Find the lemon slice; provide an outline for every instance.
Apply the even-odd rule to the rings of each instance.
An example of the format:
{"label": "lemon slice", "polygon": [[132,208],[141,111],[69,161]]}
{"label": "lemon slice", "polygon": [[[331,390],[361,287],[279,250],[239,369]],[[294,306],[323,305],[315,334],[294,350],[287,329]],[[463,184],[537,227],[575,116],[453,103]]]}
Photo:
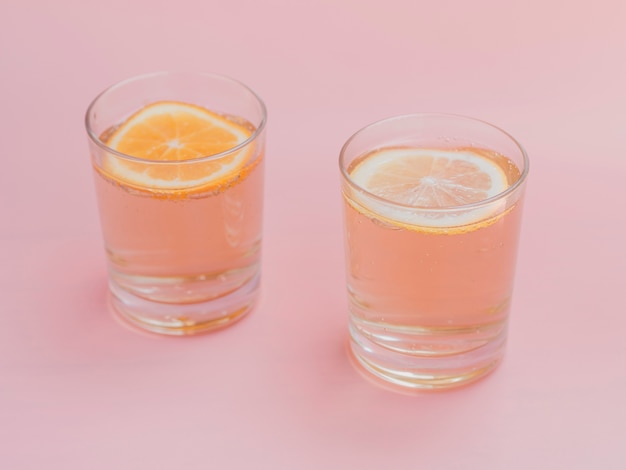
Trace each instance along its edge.
{"label": "lemon slice", "polygon": [[106,142],[110,148],[141,160],[124,159],[110,155],[103,162],[104,170],[116,179],[135,187],[160,190],[185,189],[220,184],[237,176],[252,152],[252,145],[215,159],[193,160],[226,152],[245,142],[252,134],[252,130],[221,115],[195,105],[171,101],[163,101],[148,105],[130,117],[112,133]]}
{"label": "lemon slice", "polygon": [[467,149],[453,150],[411,148],[386,148],[371,153],[350,170],[350,177],[357,185],[383,200],[357,195],[358,202],[373,212],[393,221],[428,227],[453,227],[472,223],[483,219],[501,208],[502,201],[478,207],[472,206],[497,195],[509,188],[508,178],[504,168],[484,151]]}

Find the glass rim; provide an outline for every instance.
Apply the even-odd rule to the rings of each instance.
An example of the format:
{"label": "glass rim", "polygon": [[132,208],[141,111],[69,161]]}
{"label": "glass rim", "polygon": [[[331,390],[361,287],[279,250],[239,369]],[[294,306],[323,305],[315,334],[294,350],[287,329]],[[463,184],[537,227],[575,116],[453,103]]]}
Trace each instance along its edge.
{"label": "glass rim", "polygon": [[[507,197],[521,188],[529,172],[529,158],[523,146],[510,134],[499,127],[483,120],[463,115],[447,113],[428,112],[397,115],[375,121],[361,128],[351,135],[342,147],[339,156],[339,166],[343,179],[352,189],[377,202],[405,210],[418,211],[426,213],[445,213],[476,209],[499,201]],[[349,146],[359,135],[379,125],[397,120],[403,120],[411,118],[449,118],[482,124],[500,133],[509,139],[521,153],[524,166],[518,179],[511,185],[503,191],[495,195],[480,201],[456,206],[434,207],[412,205],[390,200],[375,194],[355,182],[348,172],[345,164],[345,157]]]}
{"label": "glass rim", "polygon": [[[119,81],[106,88],[95,97],[89,105],[85,113],[84,122],[87,133],[91,141],[103,150],[125,160],[144,164],[157,165],[184,165],[200,163],[220,159],[237,152],[254,142],[263,131],[267,121],[267,109],[263,101],[258,94],[242,82],[225,75],[207,72],[165,71],[159,71],[133,76]],[[185,160],[174,161],[152,160],[136,157],[118,151],[108,146],[92,129],[90,116],[92,111],[102,97],[115,90],[133,82],[163,76],[177,76],[194,76],[225,80],[240,87],[250,93],[252,98],[259,104],[261,111],[261,118],[259,124],[248,138],[236,146],[219,153]]]}

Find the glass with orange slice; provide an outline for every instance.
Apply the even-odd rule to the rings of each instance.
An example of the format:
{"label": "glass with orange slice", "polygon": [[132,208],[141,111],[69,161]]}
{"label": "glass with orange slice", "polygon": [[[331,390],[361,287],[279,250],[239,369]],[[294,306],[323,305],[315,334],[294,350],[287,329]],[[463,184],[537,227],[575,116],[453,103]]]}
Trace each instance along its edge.
{"label": "glass with orange slice", "polygon": [[110,301],[115,313],[128,324],[156,333],[182,335],[201,333],[229,325],[252,310],[259,294],[263,191],[263,177],[266,110],[260,98],[246,86],[229,78],[212,74],[163,72],[132,78],[111,87],[97,97],[87,111],[86,122],[109,274]]}
{"label": "glass with orange slice", "polygon": [[345,239],[347,286],[349,305],[350,356],[357,367],[367,377],[390,388],[407,391],[445,389],[468,384],[488,374],[499,364],[504,354],[512,295],[524,190],[528,167],[527,154],[515,139],[495,126],[466,117],[437,114],[417,114],[396,117],[374,123],[353,135],[343,147],[340,157],[345,220]]}

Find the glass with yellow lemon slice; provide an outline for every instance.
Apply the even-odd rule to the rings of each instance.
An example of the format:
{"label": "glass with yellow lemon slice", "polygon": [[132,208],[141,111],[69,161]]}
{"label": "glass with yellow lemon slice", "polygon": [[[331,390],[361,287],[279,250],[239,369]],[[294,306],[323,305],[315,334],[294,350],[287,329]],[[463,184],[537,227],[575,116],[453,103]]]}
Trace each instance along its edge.
{"label": "glass with yellow lemon slice", "polygon": [[376,381],[401,390],[429,390],[455,387],[469,383],[487,374],[499,363],[504,352],[521,218],[523,192],[528,171],[528,159],[522,147],[508,134],[484,122],[458,116],[424,114],[395,117],[375,123],[358,132],[345,144],[340,157],[345,220],[347,275],[350,321],[350,353],[358,368]]}
{"label": "glass with yellow lemon slice", "polygon": [[219,75],[186,73],[156,73],[130,79],[113,86],[98,96],[87,110],[86,123],[109,272],[110,299],[116,313],[130,324],[158,333],[184,335],[199,333],[228,325],[251,310],[259,292],[263,191],[263,177],[266,112],[264,104],[254,92],[239,82]]}

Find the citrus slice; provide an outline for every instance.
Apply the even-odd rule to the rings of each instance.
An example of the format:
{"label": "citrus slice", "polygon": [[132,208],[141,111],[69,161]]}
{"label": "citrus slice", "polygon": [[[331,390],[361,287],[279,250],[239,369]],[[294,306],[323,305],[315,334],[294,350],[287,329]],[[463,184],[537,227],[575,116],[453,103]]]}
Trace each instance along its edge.
{"label": "citrus slice", "polygon": [[507,174],[498,163],[481,152],[469,149],[453,150],[409,148],[385,148],[372,153],[367,156],[351,169],[350,174],[352,180],[360,187],[392,204],[386,204],[382,201],[361,198],[361,202],[375,212],[389,219],[411,224],[438,227],[458,226],[481,220],[497,209],[498,204],[477,208],[464,206],[475,204],[490,198],[506,190],[509,185]]}
{"label": "citrus slice", "polygon": [[130,117],[111,134],[106,143],[112,149],[140,160],[124,159],[110,155],[103,163],[104,169],[113,177],[135,187],[162,190],[193,188],[222,183],[237,176],[252,152],[252,145],[215,159],[195,160],[225,152],[245,142],[253,134],[250,129],[223,116],[198,106],[174,101],[163,101],[148,105]]}

